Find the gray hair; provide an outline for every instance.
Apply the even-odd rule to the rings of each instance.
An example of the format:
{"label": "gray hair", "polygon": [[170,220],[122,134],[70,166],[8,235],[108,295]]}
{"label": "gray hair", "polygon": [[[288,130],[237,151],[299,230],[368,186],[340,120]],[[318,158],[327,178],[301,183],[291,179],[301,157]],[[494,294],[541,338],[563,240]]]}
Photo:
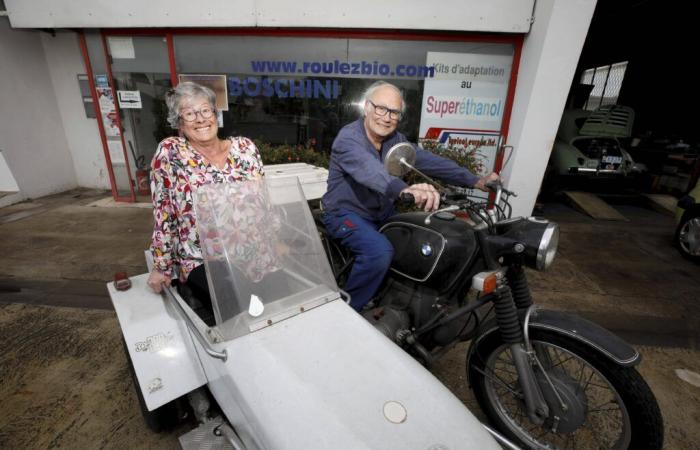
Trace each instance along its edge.
{"label": "gray hair", "polygon": [[378,89],[383,87],[388,86],[392,88],[399,94],[401,101],[401,111],[402,115],[405,112],[406,106],[405,100],[402,91],[396,86],[383,80],[379,80],[371,84],[365,91],[362,98],[364,103],[371,98],[371,97]]}
{"label": "gray hair", "polygon": [[182,102],[198,97],[206,99],[216,111],[216,95],[210,88],[193,82],[183,82],[178,84],[176,88],[170,90],[165,94],[165,99],[168,111],[167,121],[174,130],[179,128],[180,113],[179,109]]}

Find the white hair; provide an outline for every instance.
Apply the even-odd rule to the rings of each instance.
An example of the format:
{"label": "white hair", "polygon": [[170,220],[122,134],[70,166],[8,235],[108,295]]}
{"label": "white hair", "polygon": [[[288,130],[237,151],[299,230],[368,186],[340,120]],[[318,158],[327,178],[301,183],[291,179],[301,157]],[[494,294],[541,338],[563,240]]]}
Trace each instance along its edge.
{"label": "white hair", "polygon": [[363,104],[365,104],[378,89],[383,87],[388,86],[392,88],[399,94],[401,101],[401,111],[402,115],[405,112],[406,106],[402,91],[396,86],[383,80],[379,80],[371,84],[365,91],[362,98]]}
{"label": "white hair", "polygon": [[179,109],[182,103],[191,99],[198,98],[205,98],[215,110],[216,108],[216,95],[211,89],[193,82],[182,82],[175,88],[168,91],[165,96],[165,99],[168,110],[167,120],[171,127],[175,129],[179,129],[179,124],[180,114]]}

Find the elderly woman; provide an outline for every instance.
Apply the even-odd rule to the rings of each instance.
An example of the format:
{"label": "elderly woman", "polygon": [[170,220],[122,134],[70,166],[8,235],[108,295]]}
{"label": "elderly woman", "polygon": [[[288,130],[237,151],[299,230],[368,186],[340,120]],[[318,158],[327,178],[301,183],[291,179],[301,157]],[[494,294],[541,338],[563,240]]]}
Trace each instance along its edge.
{"label": "elderly woman", "polygon": [[147,283],[156,292],[160,292],[163,284],[170,285],[174,266],[179,266],[179,280],[187,282],[197,296],[208,298],[208,288],[193,206],[193,193],[202,185],[213,183],[231,183],[258,178],[263,175],[263,165],[257,149],[251,140],[241,137],[230,137],[222,140],[216,135],[218,131],[215,94],[209,88],[190,82],[183,82],[167,94],[168,121],[172,127],[179,130],[180,137],[168,137],[160,143],[152,161],[151,184],[155,221],[151,249],[154,260],[154,266]]}

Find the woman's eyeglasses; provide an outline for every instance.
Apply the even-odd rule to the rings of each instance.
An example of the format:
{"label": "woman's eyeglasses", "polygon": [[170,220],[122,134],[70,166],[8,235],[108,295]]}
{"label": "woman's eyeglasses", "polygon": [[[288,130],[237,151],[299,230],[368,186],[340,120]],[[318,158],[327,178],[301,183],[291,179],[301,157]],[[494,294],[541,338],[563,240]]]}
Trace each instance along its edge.
{"label": "woman's eyeglasses", "polygon": [[187,122],[191,122],[195,121],[198,114],[204,119],[207,119],[213,116],[215,111],[214,108],[206,107],[199,110],[188,110],[180,114],[180,116],[183,120]]}

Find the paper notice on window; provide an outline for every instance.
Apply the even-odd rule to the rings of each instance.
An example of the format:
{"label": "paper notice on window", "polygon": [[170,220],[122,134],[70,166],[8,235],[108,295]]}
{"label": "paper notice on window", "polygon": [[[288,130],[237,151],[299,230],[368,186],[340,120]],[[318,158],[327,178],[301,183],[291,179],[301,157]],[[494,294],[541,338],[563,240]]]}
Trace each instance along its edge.
{"label": "paper notice on window", "polygon": [[133,43],[133,39],[130,37],[108,37],[108,43],[110,55],[115,59],[135,59],[135,52]]}
{"label": "paper notice on window", "polygon": [[125,163],[123,148],[120,140],[107,140],[108,149],[111,161],[113,164],[118,163]]}
{"label": "paper notice on window", "polygon": [[123,109],[141,109],[142,105],[140,91],[125,91],[117,90],[118,97],[119,107]]}

